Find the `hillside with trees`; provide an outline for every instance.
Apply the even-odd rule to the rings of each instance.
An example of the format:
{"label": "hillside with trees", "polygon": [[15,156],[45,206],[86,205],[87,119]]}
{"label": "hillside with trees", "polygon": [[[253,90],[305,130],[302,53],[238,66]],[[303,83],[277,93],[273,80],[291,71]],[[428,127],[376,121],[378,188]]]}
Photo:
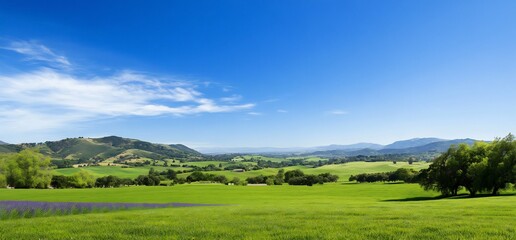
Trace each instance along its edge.
{"label": "hillside with trees", "polygon": [[58,141],[50,141],[39,143],[31,143],[0,145],[0,153],[10,153],[22,151],[24,149],[34,148],[44,155],[56,160],[69,160],[75,163],[97,163],[111,158],[116,160],[123,158],[126,160],[142,158],[149,158],[155,160],[168,159],[172,158],[180,160],[193,160],[202,158],[202,154],[186,146],[179,144],[157,144],[134,139],[125,138],[114,136],[99,138],[69,138]]}

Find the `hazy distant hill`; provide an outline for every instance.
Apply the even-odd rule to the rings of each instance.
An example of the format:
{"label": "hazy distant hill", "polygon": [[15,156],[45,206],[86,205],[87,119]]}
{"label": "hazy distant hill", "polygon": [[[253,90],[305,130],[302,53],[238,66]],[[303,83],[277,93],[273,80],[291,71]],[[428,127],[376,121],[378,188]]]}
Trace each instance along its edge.
{"label": "hazy distant hill", "polygon": [[456,145],[461,143],[465,143],[471,145],[478,140],[470,139],[457,139],[453,140],[449,140],[434,142],[425,145],[400,149],[383,149],[379,151],[380,153],[385,154],[405,154],[403,153],[409,154],[413,153],[436,152],[444,152],[452,145]]}
{"label": "hazy distant hill", "polygon": [[248,154],[255,153],[259,154],[262,153],[288,153],[292,154],[296,153],[298,154],[314,152],[319,151],[335,151],[333,150],[351,151],[358,150],[366,148],[375,149],[382,149],[383,145],[372,143],[356,143],[358,144],[342,145],[332,145],[312,147],[294,147],[286,148],[264,147],[247,147],[249,148],[241,147],[226,148],[222,147],[213,147],[197,148],[200,152],[208,154],[234,153],[244,153]]}
{"label": "hazy distant hill", "polygon": [[[16,145],[2,145],[1,147],[10,146],[3,152],[12,151],[16,151],[23,148],[34,147],[39,148],[41,153],[48,155],[54,158],[68,159],[85,160],[93,159],[101,161],[106,159],[124,155],[129,155],[154,159],[174,158],[183,159],[203,156],[199,152],[180,144],[174,144],[170,145],[162,144],[156,144],[139,140],[125,138],[114,136],[99,138],[69,138],[58,141],[49,141],[42,143],[28,143]],[[13,146],[19,147],[18,149],[11,147]]]}
{"label": "hazy distant hill", "polygon": [[0,140],[0,145],[7,145],[8,143],[1,141]]}
{"label": "hazy distant hill", "polygon": [[360,155],[371,156],[389,154],[414,154],[433,153],[437,153],[444,152],[452,145],[456,145],[461,143],[465,143],[470,145],[479,140],[468,139],[443,140],[422,145],[417,144],[423,143],[425,141],[431,141],[429,138],[428,140],[418,141],[406,140],[408,141],[399,141],[398,147],[404,144],[407,146],[413,145],[418,145],[413,147],[401,148],[386,148],[378,150],[368,148],[351,151],[345,150],[338,150],[316,151],[311,153],[307,153],[306,155],[329,156],[356,156]]}
{"label": "hazy distant hill", "polygon": [[397,141],[391,144],[385,146],[383,149],[403,149],[421,146],[436,142],[445,141],[447,141],[445,139],[433,138],[415,138],[406,140],[398,141]]}
{"label": "hazy distant hill", "polygon": [[350,151],[364,149],[369,149],[378,150],[384,148],[384,146],[379,144],[371,143],[355,143],[357,144],[341,145],[334,145],[336,144],[326,146],[316,147],[318,151],[333,150],[346,150]]}

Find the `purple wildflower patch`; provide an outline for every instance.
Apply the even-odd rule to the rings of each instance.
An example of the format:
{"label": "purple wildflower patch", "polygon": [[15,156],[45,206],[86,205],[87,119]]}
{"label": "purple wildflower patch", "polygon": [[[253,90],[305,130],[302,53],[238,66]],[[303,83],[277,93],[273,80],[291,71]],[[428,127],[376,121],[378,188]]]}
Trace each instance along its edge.
{"label": "purple wildflower patch", "polygon": [[26,201],[0,201],[0,219],[5,219],[25,217],[26,218],[42,216],[46,216],[65,215],[86,213],[99,212],[106,212],[118,210],[131,209],[160,208],[173,207],[189,207],[212,206],[223,206],[220,204],[203,204],[181,203],[108,203],[86,202],[48,202]]}

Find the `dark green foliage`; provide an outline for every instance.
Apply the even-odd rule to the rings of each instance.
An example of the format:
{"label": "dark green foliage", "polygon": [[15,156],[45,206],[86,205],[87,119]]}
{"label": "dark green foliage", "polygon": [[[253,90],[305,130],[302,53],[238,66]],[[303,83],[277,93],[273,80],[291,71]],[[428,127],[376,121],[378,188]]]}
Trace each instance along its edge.
{"label": "dark green foliage", "polygon": [[128,186],[134,184],[134,181],[128,178],[120,178],[116,176],[111,175],[107,176],[101,177],[96,180],[95,186],[98,187],[113,187]]}
{"label": "dark green foliage", "polygon": [[436,158],[429,168],[421,171],[419,178],[420,185],[426,190],[435,190],[440,192],[444,195],[456,195],[461,188],[466,188],[472,197],[478,192],[489,192],[494,195],[498,194],[499,190],[507,188],[509,183],[515,183],[516,173],[516,142],[510,133],[508,136],[502,139],[496,139],[491,144],[478,142],[471,147],[465,144],[450,147],[447,152]]}
{"label": "dark green foliage", "polygon": [[284,179],[285,173],[284,169],[280,169],[275,177],[273,181],[274,183],[274,185],[282,185],[284,183]]}
{"label": "dark green foliage", "polygon": [[204,173],[197,171],[195,171],[191,173],[186,179],[187,182],[209,181],[212,182],[227,183],[228,181],[226,177],[221,175],[208,174],[204,174]]}
{"label": "dark green foliage", "polygon": [[296,176],[292,177],[288,180],[288,184],[291,185],[304,185],[311,186],[315,184],[323,184],[323,179],[316,175],[304,175],[302,176]]}
{"label": "dark green foliage", "polygon": [[272,182],[274,177],[275,176],[269,176],[260,175],[253,177],[249,177],[245,180],[250,184],[265,184],[268,178],[272,179]]}
{"label": "dark green foliage", "polygon": [[161,180],[160,180],[159,176],[155,175],[139,175],[134,181],[134,183],[138,185],[153,186],[157,186],[159,185]]}
{"label": "dark green foliage", "polygon": [[73,184],[74,181],[73,176],[54,175],[51,180],[51,186],[54,188],[70,188],[74,187]]}
{"label": "dark green foliage", "polygon": [[[287,171],[285,174],[285,182],[286,182],[290,185],[304,185],[311,186],[315,184],[322,184],[326,182],[335,182],[338,180],[338,176],[330,174],[331,173],[324,173],[317,175],[305,175],[302,171],[298,170],[293,170],[295,171]],[[287,175],[289,175],[288,181],[287,179]]]}
{"label": "dark green foliage", "polygon": [[318,177],[320,177],[323,182],[338,182],[336,181],[340,178],[336,175],[335,175],[328,173],[321,173],[323,174],[319,174]]}
{"label": "dark green foliage", "polygon": [[410,182],[414,182],[418,174],[415,170],[411,169],[400,168],[395,171],[391,172],[377,173],[366,173],[355,175],[350,176],[349,181],[356,181],[360,183],[367,182],[394,182],[399,181]]}
{"label": "dark green foliage", "polygon": [[291,178],[297,177],[301,177],[305,175],[304,174],[301,170],[297,169],[295,170],[293,170],[285,172],[285,182],[289,182]]}
{"label": "dark green foliage", "polygon": [[166,172],[166,178],[170,180],[173,180],[177,178],[177,176],[176,172],[172,169],[168,169]]}

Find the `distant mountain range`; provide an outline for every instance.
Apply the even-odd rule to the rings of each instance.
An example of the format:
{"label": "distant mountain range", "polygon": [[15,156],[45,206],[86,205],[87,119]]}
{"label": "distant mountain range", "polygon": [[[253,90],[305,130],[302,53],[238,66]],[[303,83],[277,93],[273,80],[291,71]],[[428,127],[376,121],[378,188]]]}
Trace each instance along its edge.
{"label": "distant mountain range", "polygon": [[184,145],[178,144],[173,144],[169,145],[152,143],[134,139],[125,138],[114,136],[99,138],[69,138],[58,141],[49,141],[42,143],[32,143],[16,144],[0,145],[0,152],[16,152],[26,148],[33,147],[37,148],[44,154],[56,159],[84,160],[88,160],[92,159],[100,161],[111,159],[118,159],[122,158],[126,159],[137,158],[162,159],[168,158],[183,159],[189,159],[198,157],[202,157],[202,154]]}
{"label": "distant mountain range", "polygon": [[384,146],[383,149],[401,149],[415,147],[421,146],[432,143],[437,142],[446,141],[448,140],[436,138],[414,138],[407,140],[397,141],[391,144]]}
{"label": "distant mountain range", "polygon": [[358,150],[368,148],[377,150],[383,148],[384,146],[379,144],[369,143],[355,143],[357,144],[343,145],[332,145],[313,147],[295,147],[287,148],[265,147],[225,147],[215,147],[211,148],[209,147],[201,148],[195,148],[200,152],[207,154],[213,154],[236,153],[246,153],[250,154],[255,153],[271,153],[269,154],[278,153],[304,153],[320,151],[343,150],[350,151],[354,150]]}
{"label": "distant mountain range", "polygon": [[125,138],[114,136],[99,138],[69,138],[58,141],[49,141],[41,143],[7,144],[1,141],[0,148],[0,153],[12,152],[16,152],[25,148],[34,147],[39,149],[44,154],[56,159],[84,160],[82,161],[93,160],[100,161],[120,159],[128,160],[145,158],[148,159],[162,159],[169,158],[190,160],[195,159],[201,159],[205,157],[202,153],[207,154],[239,153],[244,154],[277,154],[300,155],[306,156],[313,155],[325,157],[346,156],[356,156],[360,155],[371,156],[390,154],[413,154],[438,153],[446,151],[451,145],[463,143],[472,144],[478,140],[470,139],[458,139],[450,140],[435,138],[417,138],[395,142],[387,145],[383,145],[372,143],[359,143],[347,145],[332,145],[313,147],[275,148],[271,147],[263,148],[199,148],[198,151],[181,144],[157,144],[134,139]]}
{"label": "distant mountain range", "polygon": [[445,152],[451,145],[463,143],[472,144],[478,140],[470,139],[460,139],[450,140],[435,138],[414,138],[395,142],[387,145],[383,145],[372,143],[361,143],[346,145],[332,145],[315,147],[281,148],[198,148],[199,151],[207,154],[228,153],[241,153],[250,154],[254,153],[259,154],[292,154],[307,155],[330,156],[351,156],[364,155],[368,156],[388,154],[410,154],[433,153]]}
{"label": "distant mountain range", "polygon": [[0,140],[0,145],[4,145],[8,144],[8,143],[1,141]]}

